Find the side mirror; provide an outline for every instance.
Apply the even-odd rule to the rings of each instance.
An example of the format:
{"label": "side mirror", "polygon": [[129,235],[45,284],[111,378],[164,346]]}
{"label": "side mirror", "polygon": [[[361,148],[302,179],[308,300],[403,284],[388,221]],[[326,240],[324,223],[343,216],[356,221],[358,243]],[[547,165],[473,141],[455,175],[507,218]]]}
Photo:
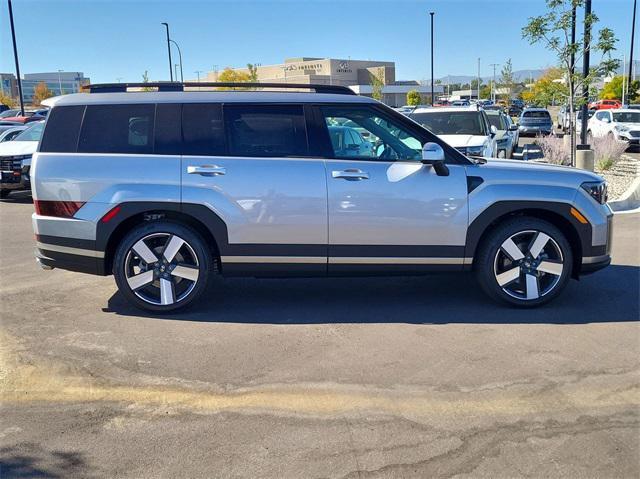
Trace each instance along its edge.
{"label": "side mirror", "polygon": [[444,164],[445,156],[443,148],[439,144],[432,142],[426,142],[422,149],[422,158],[421,162],[424,164],[433,166],[434,170],[438,176],[449,176],[449,168]]}
{"label": "side mirror", "polygon": [[508,129],[510,130],[508,131],[517,131],[518,129],[518,124],[514,124],[510,125]]}
{"label": "side mirror", "polygon": [[490,128],[490,133],[492,137],[496,135],[498,131],[496,127],[493,125],[491,125]]}

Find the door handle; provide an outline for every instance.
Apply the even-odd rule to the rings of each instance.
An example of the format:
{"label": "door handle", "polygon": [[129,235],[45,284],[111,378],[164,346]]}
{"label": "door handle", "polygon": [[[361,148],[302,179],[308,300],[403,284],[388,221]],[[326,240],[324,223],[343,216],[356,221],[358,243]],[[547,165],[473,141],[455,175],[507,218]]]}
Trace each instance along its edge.
{"label": "door handle", "polygon": [[192,166],[187,166],[187,174],[197,174],[205,176],[220,176],[226,174],[226,168],[213,165]]}
{"label": "door handle", "polygon": [[335,178],[344,179],[352,181],[357,181],[367,179],[369,179],[369,174],[358,169],[346,169],[348,170],[336,171],[332,171],[332,177]]}

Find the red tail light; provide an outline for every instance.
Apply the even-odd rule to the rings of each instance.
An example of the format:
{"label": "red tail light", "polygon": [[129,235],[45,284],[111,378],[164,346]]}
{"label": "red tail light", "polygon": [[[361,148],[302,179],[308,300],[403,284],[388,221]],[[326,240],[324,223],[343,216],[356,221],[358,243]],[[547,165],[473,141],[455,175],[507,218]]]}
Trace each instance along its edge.
{"label": "red tail light", "polygon": [[62,201],[50,201],[34,200],[35,211],[39,215],[57,217],[69,218],[73,217],[78,210],[85,204],[84,202]]}

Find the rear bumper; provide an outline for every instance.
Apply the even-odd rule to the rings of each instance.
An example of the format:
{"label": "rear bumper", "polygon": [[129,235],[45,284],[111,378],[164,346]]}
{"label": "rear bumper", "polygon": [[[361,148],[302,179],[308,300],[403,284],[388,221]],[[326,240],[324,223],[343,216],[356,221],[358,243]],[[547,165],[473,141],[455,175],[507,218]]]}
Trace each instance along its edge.
{"label": "rear bumper", "polygon": [[30,184],[29,167],[25,166],[21,170],[5,171],[0,172],[0,190],[16,191],[23,190],[30,190]]}

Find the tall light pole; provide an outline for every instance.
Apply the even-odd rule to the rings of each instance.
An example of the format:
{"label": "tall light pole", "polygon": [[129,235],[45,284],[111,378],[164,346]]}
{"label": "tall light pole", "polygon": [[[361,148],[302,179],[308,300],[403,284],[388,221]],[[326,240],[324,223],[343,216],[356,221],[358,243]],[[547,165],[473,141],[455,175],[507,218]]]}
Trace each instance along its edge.
{"label": "tall light pole", "polygon": [[495,82],[496,70],[496,66],[498,66],[500,65],[495,63],[488,65],[493,67],[493,76],[491,88],[491,99],[495,104]]}
{"label": "tall light pole", "polygon": [[12,4],[11,0],[8,0],[8,4],[10,23],[12,38],[16,71],[17,83],[19,95],[20,108],[21,116],[24,116],[24,102],[20,74],[18,56],[16,42],[14,23],[13,17]]}
{"label": "tall light pole", "polygon": [[197,74],[197,81],[200,82],[200,73],[204,72],[200,70],[194,72]]}
{"label": "tall light pole", "polygon": [[480,97],[480,68],[481,58],[478,58],[478,64],[477,83],[477,98],[479,101]]}
{"label": "tall light pole", "polygon": [[[589,75],[590,67],[590,47],[591,37],[590,21],[587,21],[591,14],[591,0],[585,0],[585,11],[584,32],[583,36],[584,40],[583,61],[583,77],[585,78]],[[587,140],[588,103],[589,93],[589,86],[586,81],[583,84],[583,90],[582,94],[583,98],[581,125],[581,145],[584,149],[588,149]]]}
{"label": "tall light pole", "polygon": [[63,70],[58,69],[57,71],[58,73],[59,87],[60,95],[63,95],[61,79],[61,72],[65,71]]}
{"label": "tall light pole", "polygon": [[169,27],[168,23],[164,22],[160,23],[166,27],[167,48],[168,50],[169,70],[170,74],[170,81],[173,82],[173,65],[171,57],[170,38],[169,31]]}
{"label": "tall light pole", "polygon": [[434,16],[435,12],[430,12],[431,36],[431,106],[435,105],[434,104]]}
{"label": "tall light pole", "polygon": [[[630,89],[632,81],[633,59],[634,40],[635,32],[636,7],[637,0],[634,0],[634,4],[632,18],[631,42],[630,49],[629,71],[627,84],[627,88]],[[629,96],[627,93],[627,99]],[[623,74],[624,76],[624,71]]]}
{"label": "tall light pole", "polygon": [[[176,42],[172,39],[170,39],[170,42],[175,45],[178,51],[179,55],[180,75],[181,82],[184,82],[183,73],[183,63],[182,58],[181,51],[177,42]],[[176,80],[178,76],[176,71]]]}

